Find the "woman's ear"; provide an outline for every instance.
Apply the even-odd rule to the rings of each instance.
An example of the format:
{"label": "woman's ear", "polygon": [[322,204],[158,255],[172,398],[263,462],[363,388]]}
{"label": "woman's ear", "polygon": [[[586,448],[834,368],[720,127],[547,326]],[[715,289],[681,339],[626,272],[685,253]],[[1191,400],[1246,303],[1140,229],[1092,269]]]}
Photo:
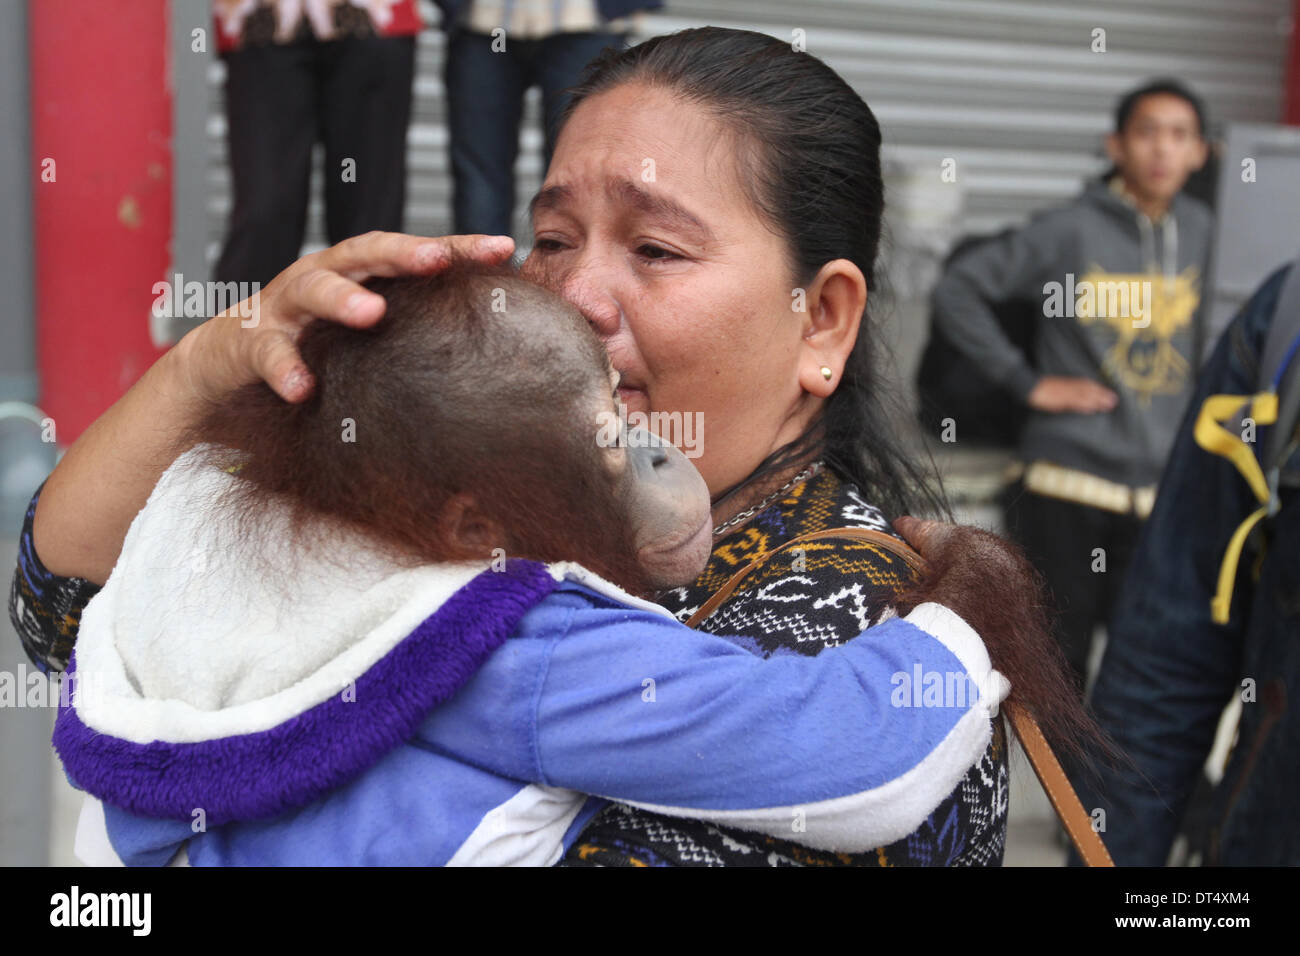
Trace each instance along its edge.
{"label": "woman's ear", "polygon": [[507,541],[504,531],[498,522],[483,513],[473,497],[465,493],[459,493],[452,496],[443,507],[439,522],[444,541],[467,556],[488,558],[494,549],[506,547]]}
{"label": "woman's ear", "polygon": [[823,265],[807,290],[801,350],[798,367],[799,382],[804,391],[823,398],[828,397],[834,392],[842,376],[842,370],[856,342],[868,294],[866,280],[857,265],[846,259],[835,259]]}

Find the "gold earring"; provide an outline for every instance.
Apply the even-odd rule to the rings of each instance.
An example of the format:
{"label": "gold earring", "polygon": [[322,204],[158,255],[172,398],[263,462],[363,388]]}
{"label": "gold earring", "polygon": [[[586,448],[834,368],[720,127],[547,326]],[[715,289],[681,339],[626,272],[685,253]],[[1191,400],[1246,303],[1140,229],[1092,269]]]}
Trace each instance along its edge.
{"label": "gold earring", "polygon": [[822,366],[820,370],[822,375],[824,379],[828,382],[832,379],[833,373],[831,369],[826,366]]}

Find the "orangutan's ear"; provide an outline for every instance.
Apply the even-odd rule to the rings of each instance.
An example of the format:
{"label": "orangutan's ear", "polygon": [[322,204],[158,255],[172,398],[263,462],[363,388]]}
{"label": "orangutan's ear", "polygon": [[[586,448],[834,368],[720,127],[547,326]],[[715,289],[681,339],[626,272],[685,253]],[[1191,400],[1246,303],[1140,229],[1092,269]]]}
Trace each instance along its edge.
{"label": "orangutan's ear", "polygon": [[499,523],[482,512],[474,498],[467,493],[458,493],[450,498],[444,507],[439,521],[444,541],[466,554],[487,557],[497,548],[504,547],[507,539]]}

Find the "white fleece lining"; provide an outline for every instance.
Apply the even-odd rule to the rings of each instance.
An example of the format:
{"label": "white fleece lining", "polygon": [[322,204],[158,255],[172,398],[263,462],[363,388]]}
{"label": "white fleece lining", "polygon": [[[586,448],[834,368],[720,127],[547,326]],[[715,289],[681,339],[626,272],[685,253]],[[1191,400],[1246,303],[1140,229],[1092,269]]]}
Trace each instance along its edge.
{"label": "white fleece lining", "polygon": [[549,571],[556,580],[569,580],[582,585],[596,592],[632,607],[675,620],[675,616],[665,607],[632,595],[578,563],[565,561],[552,563],[547,566]]}
{"label": "white fleece lining", "polygon": [[[75,706],[82,721],[93,730],[137,743],[157,741],[182,743],[265,731],[341,692],[409,634],[465,584],[488,567],[487,561],[407,568],[394,566],[361,551],[345,573],[333,565],[322,565],[314,587],[324,604],[311,608],[321,621],[331,618],[330,599],[355,620],[375,621],[363,638],[335,632],[319,635],[288,618],[289,633],[316,653],[315,663],[278,658],[275,670],[255,675],[273,690],[226,706],[196,706],[223,679],[238,679],[240,656],[265,661],[265,636],[294,612],[274,590],[250,588],[244,566],[217,551],[224,538],[205,508],[234,477],[204,462],[202,448],[183,454],[164,474],[130,527],[113,574],[84,610],[76,650]],[[129,677],[120,642],[135,648],[136,679],[183,689],[167,696],[145,697]],[[185,563],[205,550],[212,567],[198,573]],[[191,630],[204,632],[207,639],[191,651],[184,644]],[[332,590],[341,575],[358,580],[356,588]],[[159,648],[156,660],[140,649]],[[313,582],[305,579],[301,589],[311,594]],[[309,576],[314,565],[305,561],[302,567]],[[142,601],[152,616],[142,617]]]}
{"label": "white fleece lining", "polygon": [[[81,678],[76,697],[77,713],[87,726],[99,732],[138,743],[157,741],[183,743],[260,732],[270,729],[340,693],[390,651],[466,583],[485,569],[458,565],[422,569],[413,577],[410,600],[377,628],[342,651],[327,664],[276,694],[219,710],[203,710],[178,699],[141,699],[128,680],[115,646],[112,625],[99,626],[88,605],[77,647],[77,673]],[[99,610],[111,620],[115,594],[107,586],[91,603],[107,595]]]}

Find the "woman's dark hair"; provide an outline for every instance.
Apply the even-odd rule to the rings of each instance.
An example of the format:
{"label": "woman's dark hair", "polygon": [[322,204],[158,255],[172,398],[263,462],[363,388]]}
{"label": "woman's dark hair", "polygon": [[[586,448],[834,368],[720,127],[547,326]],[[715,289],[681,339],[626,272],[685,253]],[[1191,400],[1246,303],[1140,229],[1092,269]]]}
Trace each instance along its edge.
{"label": "woman's dark hair", "polygon": [[[560,122],[561,127],[586,98],[629,82],[659,86],[704,107],[734,131],[742,167],[738,178],[755,206],[786,241],[795,282],[809,283],[824,264],[840,257],[854,262],[874,291],[884,200],[880,161],[881,132],[874,115],[862,98],[824,62],[764,33],[703,26],[653,38],[626,50],[609,49],[589,65]],[[808,432],[767,459],[743,483],[714,498],[715,504],[754,482],[816,454],[888,514],[921,513],[948,514],[932,465],[923,468],[904,448],[897,387],[884,373],[882,338],[864,317],[838,387]]]}
{"label": "woman's dark hair", "polygon": [[[630,82],[660,87],[709,111],[734,132],[741,167],[738,178],[757,209],[787,242],[791,270],[799,283],[809,282],[826,262],[842,258],[854,262],[874,290],[884,202],[880,160],[881,132],[875,116],[859,95],[824,62],[766,34],[706,26],[657,37],[623,51],[609,50],[589,65],[562,117],[561,126],[587,98]],[[714,499],[715,503],[767,475],[817,454],[888,514],[949,514],[930,458],[924,468],[905,448],[896,386],[884,372],[884,345],[865,315],[839,385],[808,432],[767,459],[739,485]],[[1027,625],[1006,626],[1003,633],[984,634],[994,666],[1017,680],[1017,698],[1036,714],[1052,741],[1077,756],[1084,741],[1111,758],[1115,754],[1070,687],[1047,624],[1034,617]],[[1042,611],[1038,593],[1022,595],[1029,615]]]}

